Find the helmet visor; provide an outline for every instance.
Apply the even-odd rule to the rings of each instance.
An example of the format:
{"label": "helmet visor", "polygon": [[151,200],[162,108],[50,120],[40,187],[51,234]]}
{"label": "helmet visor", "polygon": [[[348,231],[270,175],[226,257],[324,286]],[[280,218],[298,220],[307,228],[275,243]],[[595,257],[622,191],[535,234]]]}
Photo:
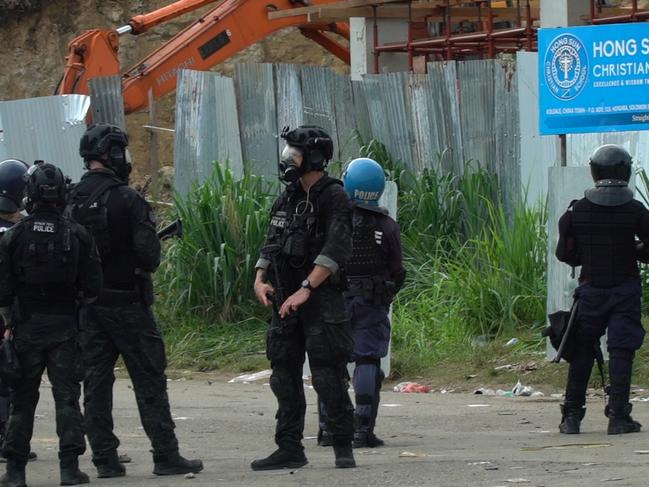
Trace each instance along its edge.
{"label": "helmet visor", "polygon": [[303,151],[295,146],[286,145],[283,150],[281,156],[281,161],[285,166],[292,165],[300,166],[303,160]]}

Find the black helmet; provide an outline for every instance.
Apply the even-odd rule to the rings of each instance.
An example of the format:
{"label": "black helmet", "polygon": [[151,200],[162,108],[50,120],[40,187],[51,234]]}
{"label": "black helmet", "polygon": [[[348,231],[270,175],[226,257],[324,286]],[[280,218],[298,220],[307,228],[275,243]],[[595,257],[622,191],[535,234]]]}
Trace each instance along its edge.
{"label": "black helmet", "polygon": [[[286,125],[279,136],[286,140],[286,145],[279,163],[280,178],[288,182],[293,182],[306,173],[310,171],[323,171],[333,156],[333,143],[330,137],[322,128],[315,126],[303,125],[292,130]],[[293,157],[296,149],[302,157],[302,163],[299,168],[294,162]]]}
{"label": "black helmet", "polygon": [[590,164],[592,177],[595,182],[606,180],[613,181],[623,181],[628,183],[630,179],[631,175],[632,157],[625,149],[620,146],[612,144],[607,144],[601,146],[594,151],[590,158]]}
{"label": "black helmet", "polygon": [[27,171],[24,177],[26,182],[26,196],[28,209],[35,203],[44,203],[62,207],[65,203],[67,181],[61,170],[52,164],[41,161],[35,161],[34,165]]}
{"label": "black helmet", "polygon": [[126,148],[128,145],[128,139],[127,134],[118,127],[110,124],[99,123],[89,126],[80,141],[79,153],[84,160],[87,169],[91,161],[95,160],[100,162],[113,171],[122,179],[127,180],[131,170],[131,166],[126,154]]}
{"label": "black helmet", "polygon": [[0,212],[7,213],[15,213],[21,206],[24,194],[25,184],[24,176],[29,167],[27,163],[17,159],[8,159],[0,162]]}

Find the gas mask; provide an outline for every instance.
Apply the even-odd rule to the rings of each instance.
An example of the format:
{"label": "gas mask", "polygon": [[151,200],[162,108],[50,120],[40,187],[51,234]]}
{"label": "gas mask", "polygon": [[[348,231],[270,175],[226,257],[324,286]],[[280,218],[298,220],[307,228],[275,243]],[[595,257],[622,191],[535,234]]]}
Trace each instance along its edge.
{"label": "gas mask", "polygon": [[121,145],[113,144],[110,149],[108,156],[109,163],[118,178],[128,183],[130,172],[131,174],[132,166],[129,151]]}
{"label": "gas mask", "polygon": [[305,168],[304,154],[302,150],[294,146],[286,145],[281,155],[279,163],[279,179],[287,183],[295,183],[305,172],[304,168]]}

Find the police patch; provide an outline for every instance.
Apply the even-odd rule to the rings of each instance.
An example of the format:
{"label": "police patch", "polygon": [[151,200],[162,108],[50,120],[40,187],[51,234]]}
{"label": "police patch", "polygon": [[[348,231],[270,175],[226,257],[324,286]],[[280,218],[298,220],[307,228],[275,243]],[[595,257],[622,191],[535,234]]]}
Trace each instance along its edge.
{"label": "police patch", "polygon": [[287,224],[286,212],[282,211],[278,212],[272,216],[271,220],[270,225],[277,228],[286,228]]}
{"label": "police patch", "polygon": [[56,233],[56,225],[54,222],[44,221],[34,221],[32,230],[35,232],[44,233]]}

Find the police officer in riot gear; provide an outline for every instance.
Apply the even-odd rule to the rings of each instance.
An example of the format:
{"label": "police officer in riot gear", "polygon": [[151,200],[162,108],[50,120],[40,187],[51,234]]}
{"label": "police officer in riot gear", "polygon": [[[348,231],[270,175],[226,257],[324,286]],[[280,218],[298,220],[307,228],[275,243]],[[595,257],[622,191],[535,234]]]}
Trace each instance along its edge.
{"label": "police officer in riot gear", "polygon": [[626,150],[616,145],[605,145],[598,148],[589,159],[595,187],[586,191],[584,198],[572,202],[559,221],[559,241],[555,253],[559,260],[573,266],[581,266],[579,285],[575,293],[577,300],[577,327],[574,333],[575,353],[570,365],[559,431],[566,434],[580,433],[580,423],[585,413],[585,395],[600,337],[607,331],[610,382],[609,399],[605,412],[609,419],[608,434],[620,434],[640,431],[641,425],[630,416],[632,407],[629,401],[632,367],[635,352],[642,344],[645,333],[641,323],[641,286],[637,261],[646,259],[646,252],[643,248],[649,241],[649,212],[642,203],[634,199],[628,184],[632,171],[632,159]]}
{"label": "police officer in riot gear", "polygon": [[84,228],[61,215],[65,202],[66,181],[61,171],[51,164],[38,161],[26,174],[27,208],[31,214],[5,232],[0,242],[0,312],[9,328],[4,336],[13,335],[14,344],[22,369],[23,376],[20,382],[11,385],[11,408],[4,446],[4,452],[7,458],[7,472],[0,480],[0,485],[15,487],[25,485],[25,467],[28,457],[42,373],[46,369],[51,383],[55,403],[60,465],[61,485],[74,485],[88,483],[88,476],[79,470],[78,456],[84,453],[86,448],[83,430],[83,420],[79,405],[81,372],[81,359],[77,339],[77,311],[79,307],[96,299],[101,289],[101,266],[98,253],[91,237]]}
{"label": "police officer in riot gear", "polygon": [[156,270],[160,262],[160,244],[157,237],[153,211],[144,198],[127,185],[131,167],[126,155],[127,135],[117,127],[105,124],[97,124],[89,127],[80,141],[80,152],[88,171],[71,191],[68,201],[68,210],[75,220],[84,225],[95,238],[103,266],[103,289],[98,301],[89,307],[81,336],[82,349],[85,369],[84,396],[86,431],[93,454],[93,460],[100,478],[124,476],[125,471],[116,452],[120,442],[113,432],[112,409],[112,388],[115,379],[113,369],[120,354],[131,378],[143,427],[152,444],[154,467],[153,473],[157,475],[174,475],[200,471],[203,467],[201,460],[187,460],[180,455],[169,403],[165,373],[166,359],[163,340],[150,307],[153,301],[151,274]]}
{"label": "police officer in riot gear", "polygon": [[302,442],[306,407],[302,379],[305,350],[309,357],[313,386],[328,409],[329,419],[328,430],[332,433],[336,468],[356,467],[352,450],[353,430],[353,409],[348,393],[346,365],[352,350],[351,330],[342,292],[344,284],[342,269],[351,255],[352,207],[340,181],[326,176],[326,165],[333,155],[333,144],[328,134],[318,127],[302,126],[292,130],[285,128],[281,135],[286,141],[280,164],[280,177],[288,186],[274,203],[266,242],[261,251],[254,288],[257,297],[263,305],[274,307],[267,338],[267,353],[272,369],[270,386],[278,401],[275,441],[279,448],[267,458],[252,461],[252,470],[264,470],[301,467],[307,463]]}
{"label": "police officer in riot gear", "polygon": [[[20,221],[23,216],[21,212],[22,202],[26,182],[24,177],[29,167],[25,162],[17,159],[8,159],[0,162],[0,235],[4,232]],[[0,382],[0,442],[4,440],[6,424],[9,416],[9,390],[7,385]],[[0,327],[0,332],[4,334],[4,322]],[[36,454],[30,453],[34,459]]]}
{"label": "police officer in riot gear", "polygon": [[17,159],[8,159],[0,162],[0,233],[5,231],[19,221],[23,216],[20,211],[22,206],[22,201],[25,185],[24,176],[29,167],[25,162]]}
{"label": "police officer in riot gear", "polygon": [[[353,382],[356,403],[355,418],[354,447],[381,447],[385,443],[374,434],[381,384],[385,376],[380,366],[380,360],[387,355],[390,338],[389,306],[396,293],[405,282],[406,272],[402,264],[402,252],[399,226],[378,203],[385,186],[384,171],[378,163],[369,158],[359,158],[350,162],[343,176],[344,187],[355,204],[353,219],[353,254],[346,267],[349,288],[345,293],[346,303],[351,319],[354,342],[352,359],[355,363]],[[320,426],[320,444],[327,446],[331,440],[326,427],[326,406],[321,405]]]}

